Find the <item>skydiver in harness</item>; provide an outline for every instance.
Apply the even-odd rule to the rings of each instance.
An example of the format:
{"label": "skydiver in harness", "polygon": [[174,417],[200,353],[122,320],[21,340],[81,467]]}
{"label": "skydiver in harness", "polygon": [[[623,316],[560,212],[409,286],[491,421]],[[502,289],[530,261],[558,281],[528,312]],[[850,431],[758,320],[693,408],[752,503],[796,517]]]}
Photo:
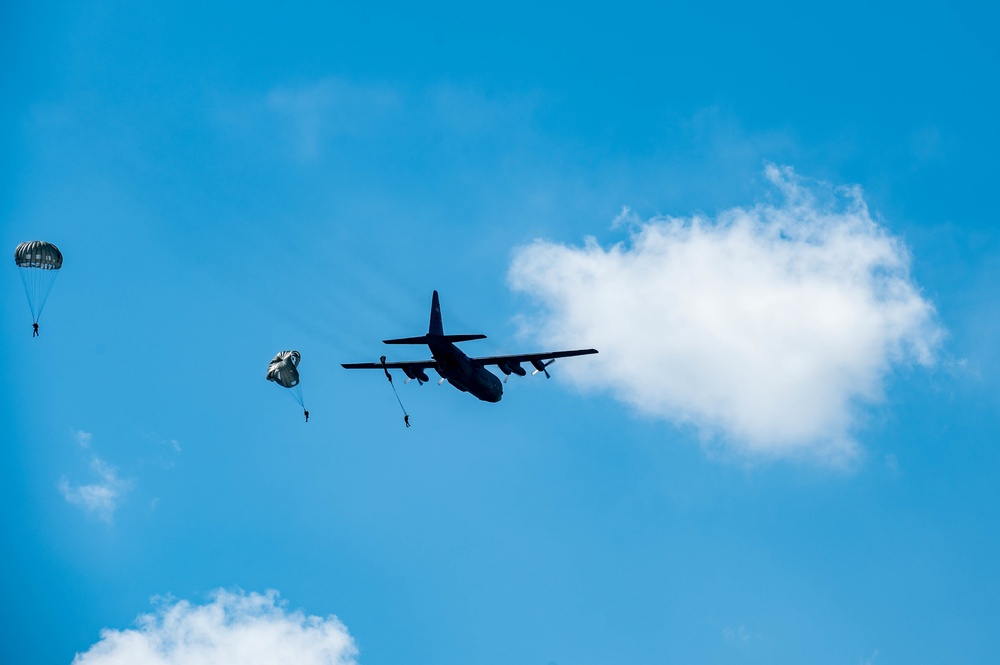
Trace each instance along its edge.
{"label": "skydiver in harness", "polygon": [[389,382],[395,396],[404,414],[404,422],[406,427],[410,428],[409,418],[408,414],[403,406],[393,383],[392,377],[388,370],[386,363],[386,356],[380,356],[380,361],[385,374]]}
{"label": "skydiver in harness", "polygon": [[305,422],[308,423],[309,419],[309,412],[308,410],[304,410]]}
{"label": "skydiver in harness", "polygon": [[36,321],[32,324],[33,328],[33,335],[31,336],[35,337],[39,336],[39,325]]}

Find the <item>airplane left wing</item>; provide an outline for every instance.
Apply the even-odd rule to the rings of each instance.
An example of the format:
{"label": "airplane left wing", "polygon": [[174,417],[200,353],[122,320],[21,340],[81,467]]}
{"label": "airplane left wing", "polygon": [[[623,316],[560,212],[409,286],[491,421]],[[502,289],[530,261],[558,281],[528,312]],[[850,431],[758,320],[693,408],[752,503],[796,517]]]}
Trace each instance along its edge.
{"label": "airplane left wing", "polygon": [[526,375],[526,370],[519,365],[523,362],[528,362],[535,368],[536,372],[543,372],[548,377],[547,366],[557,358],[561,358],[595,354],[599,352],[595,349],[581,349],[575,350],[496,356],[474,358],[470,360],[479,365],[496,365],[506,376],[512,373],[522,376]]}

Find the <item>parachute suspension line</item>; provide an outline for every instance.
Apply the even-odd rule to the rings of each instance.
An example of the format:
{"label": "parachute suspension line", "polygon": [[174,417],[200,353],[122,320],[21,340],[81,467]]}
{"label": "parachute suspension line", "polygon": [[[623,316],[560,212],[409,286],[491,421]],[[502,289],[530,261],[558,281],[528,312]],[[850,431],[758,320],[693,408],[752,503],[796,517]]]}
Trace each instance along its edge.
{"label": "parachute suspension line", "polygon": [[396,398],[404,414],[404,422],[407,428],[410,428],[409,416],[405,408],[402,403],[394,384],[391,376],[386,365],[386,356],[382,355],[380,359],[384,372]]}
{"label": "parachute suspension line", "polygon": [[51,278],[47,275],[42,277],[45,283],[41,295],[41,301],[38,307],[38,312],[37,316],[40,317],[43,309],[51,292],[55,280],[58,275],[58,271],[54,270],[44,271],[51,273]]}
{"label": "parachute suspension line", "polygon": [[283,391],[300,406],[304,408],[304,400],[301,385],[299,384],[290,389],[287,389]]}
{"label": "parachute suspension line", "polygon": [[283,389],[282,392],[290,399],[304,408],[303,401],[302,393],[300,388],[298,389],[292,388],[294,389]]}
{"label": "parachute suspension line", "polygon": [[58,274],[57,270],[33,268],[19,270],[32,317],[33,323],[37,323],[40,317]]}
{"label": "parachute suspension line", "polygon": [[32,316],[32,323],[38,323],[38,318],[35,313],[33,293],[33,289],[29,287],[29,278],[26,274],[26,270],[19,271],[26,296]]}

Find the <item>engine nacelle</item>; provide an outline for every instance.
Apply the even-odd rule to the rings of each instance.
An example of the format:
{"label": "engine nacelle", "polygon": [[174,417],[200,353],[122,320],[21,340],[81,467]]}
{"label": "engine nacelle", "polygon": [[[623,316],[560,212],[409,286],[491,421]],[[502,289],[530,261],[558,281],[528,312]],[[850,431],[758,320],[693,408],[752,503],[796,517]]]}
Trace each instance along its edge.
{"label": "engine nacelle", "polygon": [[525,376],[527,372],[524,368],[521,367],[520,363],[498,363],[498,366],[504,374],[508,375],[512,373],[521,376]]}
{"label": "engine nacelle", "polygon": [[405,375],[410,379],[414,379],[421,383],[429,382],[429,378],[424,370],[418,367],[409,367],[405,365],[402,368]]}
{"label": "engine nacelle", "polygon": [[532,372],[532,376],[542,371],[547,378],[552,378],[547,370],[547,366],[553,363],[555,359],[552,359],[547,362],[543,362],[538,359],[531,359],[530,362],[535,367],[535,371]]}

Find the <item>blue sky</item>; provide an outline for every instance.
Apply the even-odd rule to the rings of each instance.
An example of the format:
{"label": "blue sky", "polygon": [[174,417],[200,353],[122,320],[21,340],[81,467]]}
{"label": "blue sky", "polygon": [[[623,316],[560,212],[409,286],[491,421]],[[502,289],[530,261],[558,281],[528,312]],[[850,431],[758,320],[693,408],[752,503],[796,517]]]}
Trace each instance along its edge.
{"label": "blue sky", "polygon": [[[965,3],[804,5],[510,4],[504,6],[182,3],[155,9],[122,2],[11,4],[3,6],[0,217],[4,247],[39,238],[58,244],[66,259],[33,340],[28,306],[12,260],[0,292],[8,367],[0,416],[0,593],[0,661],[43,663],[308,662],[411,663],[984,663],[998,658],[998,369],[1000,244],[993,191],[999,150],[997,10]],[[340,362],[426,357],[426,350],[383,347],[378,340],[423,333],[432,289],[440,290],[446,331],[490,335],[464,348],[483,355],[596,345],[600,356],[556,362],[552,378],[511,379],[501,404],[485,404],[443,385],[398,386],[414,426],[407,430],[384,376],[343,371]],[[263,374],[272,355],[297,348],[309,421]]]}

